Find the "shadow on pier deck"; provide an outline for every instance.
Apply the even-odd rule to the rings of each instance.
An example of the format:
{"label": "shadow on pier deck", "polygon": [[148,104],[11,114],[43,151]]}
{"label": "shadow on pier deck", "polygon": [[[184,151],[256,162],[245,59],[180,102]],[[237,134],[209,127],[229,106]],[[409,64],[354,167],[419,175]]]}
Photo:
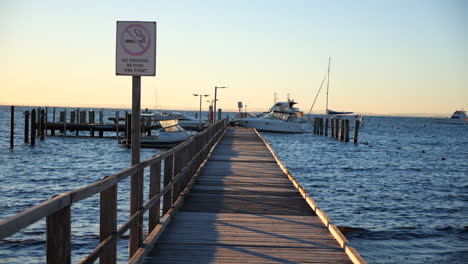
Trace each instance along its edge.
{"label": "shadow on pier deck", "polygon": [[348,242],[324,214],[302,190],[281,167],[268,147],[254,130],[230,128],[226,133],[203,168],[201,173],[186,200],[146,258],[144,263],[361,263],[365,263],[356,251],[348,246]]}

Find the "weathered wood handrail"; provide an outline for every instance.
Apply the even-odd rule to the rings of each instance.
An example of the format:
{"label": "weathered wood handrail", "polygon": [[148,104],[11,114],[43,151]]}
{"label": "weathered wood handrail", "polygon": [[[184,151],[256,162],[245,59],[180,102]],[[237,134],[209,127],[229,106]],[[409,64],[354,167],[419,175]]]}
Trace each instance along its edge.
{"label": "weathered wood handrail", "polygon": [[[148,224],[148,232],[151,236],[153,230],[164,228],[173,213],[172,207],[181,202],[185,193],[194,181],[192,177],[205,159],[216,141],[220,138],[227,126],[226,120],[220,120],[199,134],[169,150],[139,163],[113,175],[108,176],[97,182],[77,190],[57,195],[52,198],[4,220],[0,221],[0,239],[3,239],[46,217],[47,235],[47,263],[71,263],[71,220],[70,211],[73,204],[100,193],[100,244],[88,255],[78,263],[92,263],[99,258],[102,264],[116,262],[116,244],[119,238],[130,229],[134,229],[130,236],[130,240],[134,239],[132,233],[143,234],[143,226],[136,223],[143,220],[143,214],[149,211]],[[117,230],[117,186],[119,182],[133,175],[143,178],[143,172],[146,167],[150,167],[149,200],[121,226]],[[161,168],[164,161],[164,188],[160,191]],[[145,247],[147,241],[140,235],[137,242],[140,248]],[[160,216],[160,204],[161,198],[163,203],[162,214]],[[136,251],[141,253],[141,249]]]}

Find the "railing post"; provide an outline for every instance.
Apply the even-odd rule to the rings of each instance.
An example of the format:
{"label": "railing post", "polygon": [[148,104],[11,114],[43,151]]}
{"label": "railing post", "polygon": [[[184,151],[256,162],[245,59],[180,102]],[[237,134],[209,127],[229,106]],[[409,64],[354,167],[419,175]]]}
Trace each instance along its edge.
{"label": "railing post", "polygon": [[[149,196],[149,200],[160,193],[161,171],[161,161],[160,161],[150,167],[150,173]],[[160,201],[159,199],[150,209],[149,207],[148,228],[148,233],[149,235],[159,222],[160,214]]]}
{"label": "railing post", "polygon": [[64,264],[71,263],[71,206],[66,206],[58,211],[51,215],[46,217],[47,250],[47,264]]}
{"label": "railing post", "polygon": [[[172,181],[174,168],[173,165],[174,155],[171,155],[164,160],[164,187],[165,187]],[[163,202],[163,215],[171,208],[172,204],[172,194],[173,193],[169,192],[164,195]]]}
{"label": "railing post", "polygon": [[[142,168],[137,172],[131,176],[130,183],[130,215],[134,214],[140,210],[143,204],[143,176],[144,172]],[[129,259],[133,256],[141,245],[143,241],[143,218],[141,215],[138,220],[134,222],[130,228],[129,237]]]}
{"label": "railing post", "polygon": [[[99,238],[100,242],[102,242],[114,233],[116,232],[117,228],[117,183],[111,187],[107,189],[100,193],[100,234]],[[116,245],[114,244],[105,250],[100,257],[100,264],[109,264],[116,263]]]}
{"label": "railing post", "polygon": [[[184,162],[183,157],[183,153],[186,147],[185,147],[181,149],[174,153],[174,157],[173,164],[174,169],[172,178],[176,177],[181,170],[183,166]],[[182,179],[179,179],[177,183],[174,182],[172,190],[172,202],[176,201],[180,193],[182,183]]]}

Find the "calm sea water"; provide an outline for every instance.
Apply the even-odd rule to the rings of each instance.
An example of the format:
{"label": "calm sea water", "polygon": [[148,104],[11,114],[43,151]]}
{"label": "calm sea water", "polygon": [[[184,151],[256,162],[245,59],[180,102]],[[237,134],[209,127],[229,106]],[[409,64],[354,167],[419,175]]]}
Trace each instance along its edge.
{"label": "calm sea water", "polygon": [[[468,263],[468,126],[435,124],[430,118],[365,117],[365,123],[360,132],[360,144],[345,143],[312,134],[286,134],[262,133],[282,161],[312,197],[337,225],[352,228],[346,235],[352,244],[369,263]],[[13,150],[9,150],[9,107],[0,107],[0,220],[45,200],[56,194],[79,188],[126,168],[130,163],[130,149],[118,146],[116,139],[61,137],[47,137],[45,141],[37,140],[35,148],[22,143],[24,108],[16,108],[16,145]],[[45,263],[45,221],[43,220],[0,243],[0,263]],[[98,201],[96,196],[72,206],[72,223],[73,262],[77,262],[97,245],[98,223]],[[128,196],[128,181],[119,185],[119,223],[127,219],[129,205],[125,201]],[[119,262],[125,262],[127,240],[123,239],[119,244]],[[158,154],[158,150],[142,149],[142,160]],[[111,109],[105,109],[105,117],[113,116],[115,111]]]}

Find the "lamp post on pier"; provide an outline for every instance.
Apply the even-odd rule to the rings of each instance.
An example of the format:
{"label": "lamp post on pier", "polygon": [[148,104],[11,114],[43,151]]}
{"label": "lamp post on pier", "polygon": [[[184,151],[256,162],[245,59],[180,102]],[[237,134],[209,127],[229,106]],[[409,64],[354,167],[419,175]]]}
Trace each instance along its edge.
{"label": "lamp post on pier", "polygon": [[217,89],[222,89],[227,88],[229,87],[221,87],[215,86],[215,90],[214,105],[214,112],[213,123],[215,123],[216,119],[216,115],[217,111],[216,107],[217,97]]}
{"label": "lamp post on pier", "polygon": [[206,97],[210,95],[207,94],[193,94],[193,96],[199,96],[200,100],[199,111],[199,129],[201,132],[201,120],[202,104],[202,97]]}

